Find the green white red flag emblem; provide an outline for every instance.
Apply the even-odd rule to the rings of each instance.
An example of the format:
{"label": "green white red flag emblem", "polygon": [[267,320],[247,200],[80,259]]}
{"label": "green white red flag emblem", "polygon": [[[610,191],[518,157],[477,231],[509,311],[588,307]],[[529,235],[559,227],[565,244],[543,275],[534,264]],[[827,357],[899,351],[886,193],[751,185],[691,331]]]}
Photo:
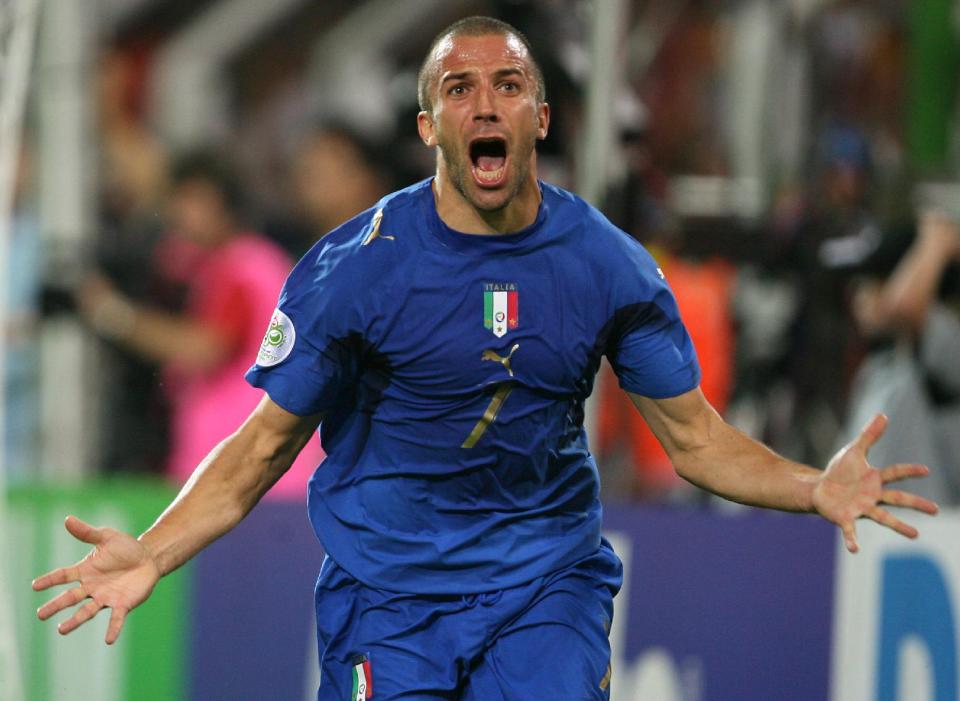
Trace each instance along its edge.
{"label": "green white red flag emblem", "polygon": [[352,672],[352,688],[350,701],[364,701],[373,697],[373,690],[371,666],[369,659],[366,655],[359,655],[354,658],[354,666]]}
{"label": "green white red flag emblem", "polygon": [[497,338],[502,337],[509,331],[519,327],[519,293],[516,283],[484,283],[484,327],[491,331]]}

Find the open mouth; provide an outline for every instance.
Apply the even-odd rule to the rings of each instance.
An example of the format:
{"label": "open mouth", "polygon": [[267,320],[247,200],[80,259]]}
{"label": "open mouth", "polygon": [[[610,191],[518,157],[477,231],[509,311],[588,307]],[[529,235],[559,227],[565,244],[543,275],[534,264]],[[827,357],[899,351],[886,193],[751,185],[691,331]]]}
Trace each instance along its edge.
{"label": "open mouth", "polygon": [[506,173],[507,149],[506,142],[501,138],[482,138],[474,141],[470,144],[470,158],[473,166],[472,171],[477,182],[482,185],[497,185],[501,183]]}

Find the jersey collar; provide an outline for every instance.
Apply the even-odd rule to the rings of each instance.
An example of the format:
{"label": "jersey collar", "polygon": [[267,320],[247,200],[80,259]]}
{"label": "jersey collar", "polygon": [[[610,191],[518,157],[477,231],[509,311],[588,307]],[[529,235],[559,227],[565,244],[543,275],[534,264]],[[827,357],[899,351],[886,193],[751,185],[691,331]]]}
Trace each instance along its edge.
{"label": "jersey collar", "polygon": [[423,202],[426,211],[426,216],[431,234],[438,239],[443,246],[464,253],[494,254],[515,251],[528,245],[543,228],[548,218],[550,206],[547,202],[542,182],[538,179],[537,183],[541,193],[540,203],[535,221],[526,228],[512,233],[491,235],[463,233],[448,226],[440,217],[436,209],[432,188],[432,179],[429,179],[429,186],[422,188]]}

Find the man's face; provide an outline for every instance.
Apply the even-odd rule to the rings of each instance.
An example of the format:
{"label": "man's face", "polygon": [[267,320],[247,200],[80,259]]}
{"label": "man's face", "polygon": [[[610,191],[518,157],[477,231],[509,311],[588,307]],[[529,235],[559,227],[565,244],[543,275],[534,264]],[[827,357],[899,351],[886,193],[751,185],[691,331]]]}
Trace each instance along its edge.
{"label": "man's face", "polygon": [[293,175],[297,202],[315,229],[315,234],[324,234],[372,204],[384,193],[384,184],[376,170],[367,160],[363,152],[350,139],[335,132],[319,132],[301,147]]}
{"label": "man's face", "polygon": [[219,243],[228,232],[230,226],[229,215],[224,205],[221,193],[214,185],[202,179],[187,179],[173,188],[169,205],[170,222],[174,231],[181,236],[203,246],[213,246]]}
{"label": "man's face", "polygon": [[524,45],[512,35],[493,35],[449,37],[438,46],[434,56],[437,66],[436,76],[430,88],[433,113],[421,112],[417,119],[421,137],[428,146],[438,146],[438,176],[446,179],[475,208],[486,211],[501,210],[511,202],[528,179],[534,165],[536,140],[545,138],[549,121],[549,110],[547,104],[536,102],[537,86]]}
{"label": "man's face", "polygon": [[342,223],[334,220],[339,214],[344,199],[351,199],[351,187],[357,179],[356,174],[364,167],[350,145],[333,135],[322,134],[312,139],[302,150],[295,168],[295,183],[298,200],[307,215],[316,226],[325,230]]}

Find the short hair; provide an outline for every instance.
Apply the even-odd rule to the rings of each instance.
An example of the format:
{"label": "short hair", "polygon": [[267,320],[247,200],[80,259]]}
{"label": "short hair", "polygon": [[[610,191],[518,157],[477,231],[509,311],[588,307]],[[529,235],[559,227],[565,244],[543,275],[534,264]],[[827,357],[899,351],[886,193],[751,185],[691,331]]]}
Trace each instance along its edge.
{"label": "short hair", "polygon": [[436,65],[435,53],[439,44],[449,37],[464,36],[478,37],[490,35],[513,36],[525,47],[535,83],[535,95],[538,103],[543,103],[546,98],[545,84],[542,71],[533,54],[530,43],[524,34],[510,24],[494,18],[483,16],[472,16],[457,21],[439,33],[432,41],[418,73],[418,102],[421,110],[431,112],[433,107],[430,95],[430,90],[438,76]]}
{"label": "short hair", "polygon": [[171,170],[171,181],[175,187],[190,181],[201,181],[211,186],[218,192],[225,207],[231,215],[238,216],[242,213],[244,202],[243,186],[232,162],[223,154],[214,150],[202,148],[182,153],[176,160]]}
{"label": "short hair", "polygon": [[357,156],[359,161],[367,168],[377,171],[384,167],[384,158],[383,154],[386,149],[382,148],[380,142],[370,138],[352,125],[342,119],[323,119],[313,124],[302,142],[301,146],[306,146],[315,140],[328,137],[345,143]]}

